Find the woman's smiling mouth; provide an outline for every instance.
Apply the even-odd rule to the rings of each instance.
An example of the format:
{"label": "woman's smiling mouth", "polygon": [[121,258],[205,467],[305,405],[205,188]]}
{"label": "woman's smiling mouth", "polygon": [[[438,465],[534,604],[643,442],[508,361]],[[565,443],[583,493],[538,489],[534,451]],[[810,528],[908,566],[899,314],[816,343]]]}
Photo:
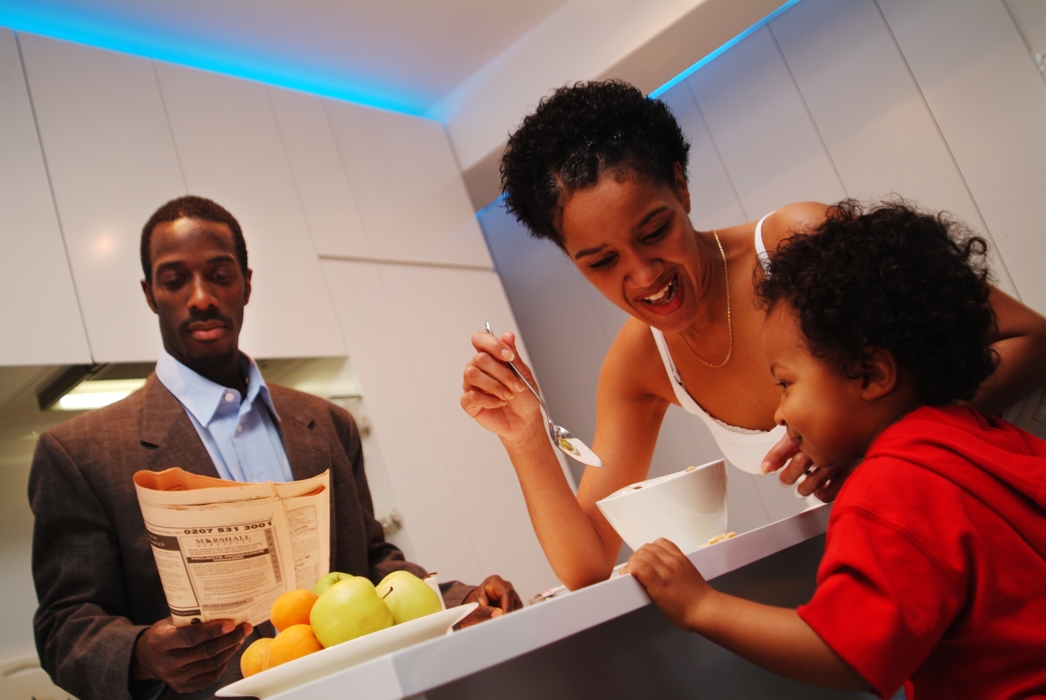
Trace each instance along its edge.
{"label": "woman's smiling mouth", "polygon": [[682,300],[682,295],[679,282],[679,273],[676,273],[672,278],[668,280],[668,284],[649,296],[640,297],[638,300],[642,303],[643,308],[651,311],[657,314],[665,314],[675,311],[679,306]]}
{"label": "woman's smiling mouth", "polygon": [[641,301],[648,306],[657,307],[665,307],[672,303],[675,299],[679,288],[678,279],[678,275],[674,275],[669,282],[654,294],[646,297],[641,298]]}

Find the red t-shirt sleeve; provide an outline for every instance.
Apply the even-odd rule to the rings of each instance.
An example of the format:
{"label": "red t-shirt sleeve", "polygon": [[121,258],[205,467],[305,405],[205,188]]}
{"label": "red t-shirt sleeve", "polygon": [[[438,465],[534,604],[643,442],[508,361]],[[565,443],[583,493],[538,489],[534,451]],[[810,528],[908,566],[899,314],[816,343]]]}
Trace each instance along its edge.
{"label": "red t-shirt sleeve", "polygon": [[890,697],[926,658],[953,620],[962,598],[956,584],[931,553],[927,552],[901,528],[862,508],[848,508],[833,514],[825,554],[818,572],[818,585],[812,601],[798,609],[799,615],[830,647],[853,667],[883,697]]}

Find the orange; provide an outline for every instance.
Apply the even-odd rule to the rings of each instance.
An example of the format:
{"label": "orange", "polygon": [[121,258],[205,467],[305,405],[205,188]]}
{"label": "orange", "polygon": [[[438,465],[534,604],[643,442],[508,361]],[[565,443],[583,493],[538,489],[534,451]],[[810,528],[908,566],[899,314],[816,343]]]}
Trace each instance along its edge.
{"label": "orange", "polygon": [[268,668],[268,649],[273,640],[272,638],[261,638],[256,640],[248,646],[241,656],[240,661],[241,672],[244,678],[248,677]]}
{"label": "orange", "polygon": [[309,624],[309,618],[312,607],[317,599],[317,595],[306,589],[295,589],[281,594],[275,601],[270,612],[270,620],[278,633],[296,624]]}
{"label": "orange", "polygon": [[304,624],[295,624],[288,627],[277,635],[269,646],[268,651],[268,667],[271,668],[322,649],[324,648],[316,638],[310,625]]}

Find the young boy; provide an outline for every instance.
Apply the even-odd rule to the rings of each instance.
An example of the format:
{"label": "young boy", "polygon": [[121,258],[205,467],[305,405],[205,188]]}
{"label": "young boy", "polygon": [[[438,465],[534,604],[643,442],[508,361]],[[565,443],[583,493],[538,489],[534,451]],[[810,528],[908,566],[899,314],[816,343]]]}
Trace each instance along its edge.
{"label": "young boy", "polygon": [[1046,698],[1046,442],[965,406],[998,362],[989,347],[996,328],[989,305],[984,240],[970,236],[953,237],[956,227],[942,218],[918,213],[902,203],[889,203],[866,213],[854,202],[843,202],[814,234],[790,238],[780,247],[758,292],[768,313],[763,330],[763,351],[783,393],[775,418],[820,469],[842,475],[851,470],[833,506],[813,600],[796,610],[768,607],[716,592],[674,544],[662,539],[637,551],[626,566],[675,625],[701,634],[748,659],[785,676],[816,685],[873,692],[887,699],[904,683],[908,698]]}

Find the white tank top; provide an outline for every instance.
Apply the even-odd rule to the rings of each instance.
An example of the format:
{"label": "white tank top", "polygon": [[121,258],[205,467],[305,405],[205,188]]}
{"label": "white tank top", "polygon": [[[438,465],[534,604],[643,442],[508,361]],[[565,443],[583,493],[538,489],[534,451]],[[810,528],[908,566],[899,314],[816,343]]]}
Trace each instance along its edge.
{"label": "white tank top", "polygon": [[[750,473],[760,474],[762,462],[768,450],[786,434],[785,426],[777,426],[771,431],[752,430],[730,425],[710,415],[690,396],[672,358],[663,333],[652,326],[651,331],[677,399],[686,411],[697,416],[705,423],[726,459],[737,467]],[[767,214],[757,224],[755,231],[755,246],[757,258],[765,269],[769,266],[769,258],[762,238],[761,229],[763,222],[771,214]]]}

